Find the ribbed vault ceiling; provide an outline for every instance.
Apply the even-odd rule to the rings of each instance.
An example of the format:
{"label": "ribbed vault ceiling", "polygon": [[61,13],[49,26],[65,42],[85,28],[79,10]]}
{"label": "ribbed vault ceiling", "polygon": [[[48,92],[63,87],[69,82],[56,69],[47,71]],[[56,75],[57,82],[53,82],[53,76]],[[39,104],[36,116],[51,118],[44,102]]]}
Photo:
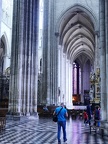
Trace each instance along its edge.
{"label": "ribbed vault ceiling", "polygon": [[73,61],[83,56],[84,57],[87,59],[88,58],[92,63],[94,60],[94,55],[95,49],[94,51],[95,44],[95,40],[94,27],[92,22],[90,18],[86,13],[79,9],[76,9],[76,11],[67,13],[64,17],[61,23],[59,31],[60,37],[60,46],[61,44],[64,48],[64,50],[63,50],[68,56],[68,58],[73,60]]}

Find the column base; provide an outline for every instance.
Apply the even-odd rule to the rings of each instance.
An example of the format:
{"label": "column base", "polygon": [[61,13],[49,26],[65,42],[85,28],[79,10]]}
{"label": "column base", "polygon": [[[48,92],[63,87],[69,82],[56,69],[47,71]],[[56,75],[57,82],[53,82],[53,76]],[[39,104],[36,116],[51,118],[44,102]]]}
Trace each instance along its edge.
{"label": "column base", "polygon": [[103,136],[108,136],[108,121],[104,120],[105,121],[101,121],[101,127],[104,127],[103,132]]}
{"label": "column base", "polygon": [[27,113],[27,115],[23,115],[19,113],[13,113],[15,114],[8,113],[6,116],[6,120],[15,120],[13,121],[19,120],[17,121],[23,120],[34,119],[38,119],[38,113],[33,113],[28,115]]}

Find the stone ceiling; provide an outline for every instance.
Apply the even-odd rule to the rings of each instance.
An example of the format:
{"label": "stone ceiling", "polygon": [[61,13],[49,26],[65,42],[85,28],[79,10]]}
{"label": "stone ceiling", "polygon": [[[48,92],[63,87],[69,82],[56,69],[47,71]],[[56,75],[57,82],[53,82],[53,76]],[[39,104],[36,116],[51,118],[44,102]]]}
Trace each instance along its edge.
{"label": "stone ceiling", "polygon": [[60,40],[59,42],[64,48],[64,54],[65,52],[70,60],[74,61],[78,59],[83,56],[87,61],[87,57],[91,62],[91,64],[94,60],[94,56],[95,48],[94,50],[95,44],[95,39],[94,26],[90,18],[86,13],[79,9],[77,9],[73,12],[69,12],[66,14],[65,15],[61,23],[59,31],[60,36]]}

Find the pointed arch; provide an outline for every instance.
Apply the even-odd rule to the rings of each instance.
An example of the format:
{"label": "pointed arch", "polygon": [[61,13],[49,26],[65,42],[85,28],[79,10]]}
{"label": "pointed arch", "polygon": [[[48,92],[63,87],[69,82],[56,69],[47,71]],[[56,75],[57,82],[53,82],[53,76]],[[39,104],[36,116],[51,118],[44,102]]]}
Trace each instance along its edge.
{"label": "pointed arch", "polygon": [[[90,18],[93,23],[95,31],[98,31],[99,27],[99,24],[95,14],[88,8],[87,8],[84,6],[80,4],[76,4],[72,6],[71,6],[65,11],[63,11],[65,12],[61,14],[57,21],[56,27],[56,31],[58,34],[60,26],[62,22],[67,15],[68,13],[69,15],[67,16],[70,16],[71,13],[77,9],[79,9],[85,12]],[[71,16],[72,18],[72,15]]]}
{"label": "pointed arch", "polygon": [[[6,33],[4,32],[1,37],[1,44],[3,44],[1,45],[1,48],[2,49],[0,53],[0,62],[2,67],[2,72],[4,73],[6,69],[6,58],[8,56],[9,42],[8,42],[8,39]],[[2,46],[2,45],[4,45]],[[2,48],[2,47],[4,47]]]}

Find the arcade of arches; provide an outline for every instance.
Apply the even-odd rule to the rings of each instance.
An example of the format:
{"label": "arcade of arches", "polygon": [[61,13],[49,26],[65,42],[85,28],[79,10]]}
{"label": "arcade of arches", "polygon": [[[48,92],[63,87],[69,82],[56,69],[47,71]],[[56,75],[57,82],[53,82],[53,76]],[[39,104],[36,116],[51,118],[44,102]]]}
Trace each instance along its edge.
{"label": "arcade of arches", "polygon": [[88,0],[81,2],[81,0],[72,2],[68,0],[65,3],[65,0],[45,0],[14,0],[9,1],[9,6],[6,0],[0,2],[0,15],[3,15],[0,19],[0,34],[1,38],[0,55],[0,98],[1,102],[7,99],[8,103],[8,113],[21,116],[25,115],[28,116],[37,113],[37,105],[58,105],[62,102],[64,102],[68,108],[72,108],[73,104],[83,105],[89,102],[101,104],[102,114],[102,119],[108,119],[108,88],[107,84],[108,80],[107,68],[108,62],[108,57],[107,53],[108,45],[107,39],[108,35],[108,10],[107,12],[108,3],[106,0],[92,1],[94,0],[88,1]]}
{"label": "arcade of arches", "polygon": [[72,101],[71,96],[75,94],[80,95],[81,95],[81,102],[84,102],[84,90],[90,90],[90,78],[89,80],[90,73],[92,70],[92,66],[94,66],[95,54],[95,49],[97,49],[95,42],[95,30],[94,25],[89,16],[86,12],[84,12],[82,7],[78,6],[76,8],[70,9],[64,14],[60,23],[59,32],[59,49],[58,54],[59,59],[58,63],[59,63],[58,71],[59,75],[58,78],[59,87],[60,87],[62,91],[62,95],[65,95],[66,99],[65,98],[66,103],[67,103]]}

